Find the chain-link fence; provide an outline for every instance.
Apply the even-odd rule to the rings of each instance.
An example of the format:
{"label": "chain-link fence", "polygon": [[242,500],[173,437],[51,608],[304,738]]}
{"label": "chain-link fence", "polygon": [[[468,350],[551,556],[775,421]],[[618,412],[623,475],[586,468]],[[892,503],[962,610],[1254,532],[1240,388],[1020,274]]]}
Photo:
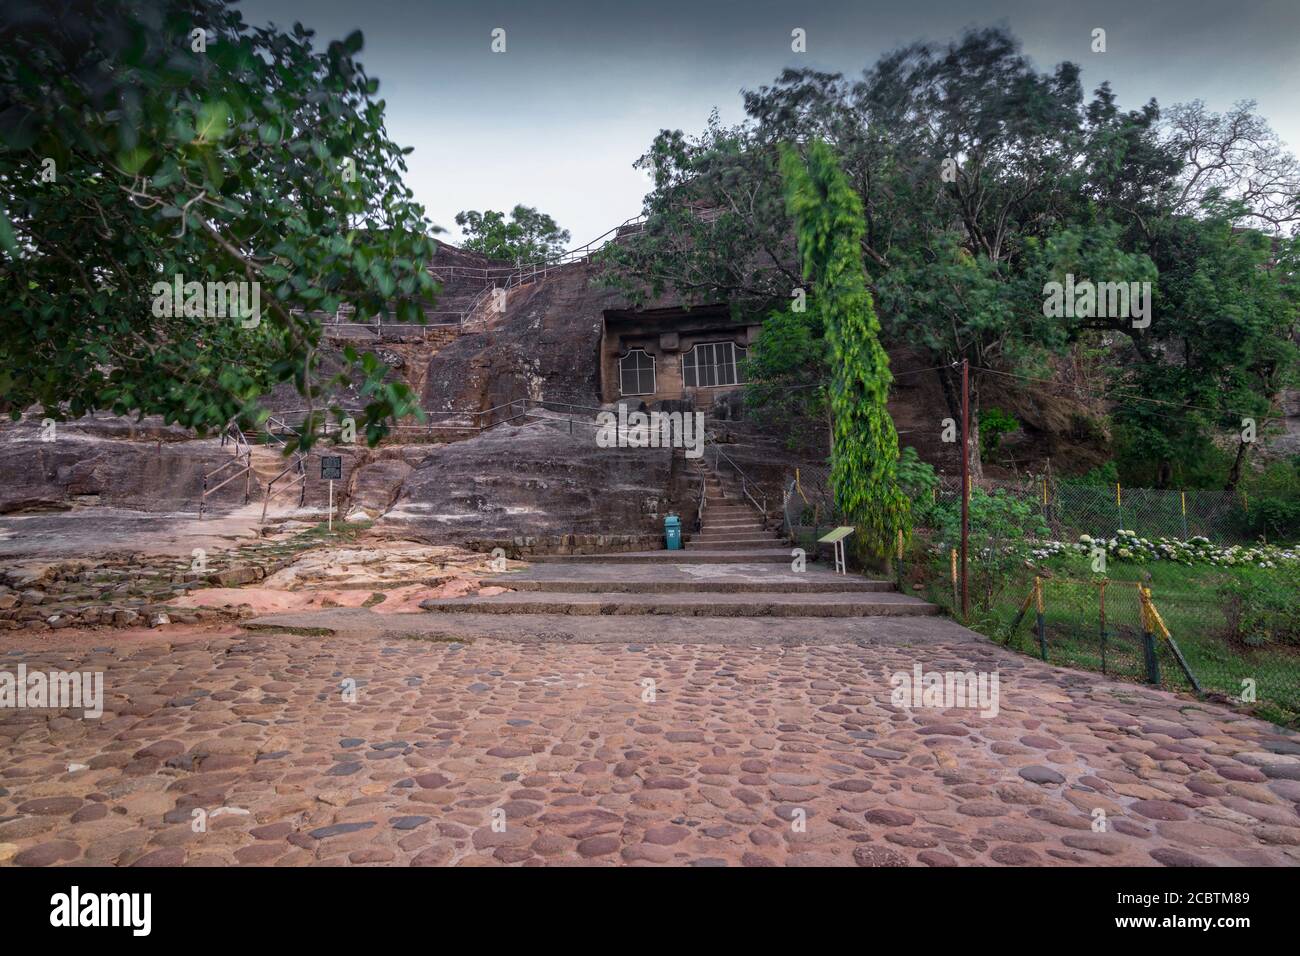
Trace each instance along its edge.
{"label": "chain-link fence", "polygon": [[[1232,491],[1126,488],[1120,485],[1088,485],[1065,482],[1039,476],[1020,480],[972,479],[972,488],[989,493],[998,492],[1030,504],[1040,514],[1052,537],[1061,540],[1076,540],[1082,534],[1109,536],[1118,529],[1130,530],[1140,537],[1188,540],[1194,537],[1204,537],[1217,544],[1250,543],[1258,538],[1250,514],[1250,500],[1244,493]],[[961,478],[944,475],[931,496],[935,503],[953,503],[961,501]]]}
{"label": "chain-link fence", "polygon": [[785,533],[793,543],[811,553],[815,552],[817,539],[842,522],[831,489],[829,468],[813,466],[797,469],[795,475],[787,477],[783,490],[783,521]]}
{"label": "chain-link fence", "polygon": [[[1118,560],[1113,555],[1093,574],[1096,551],[1046,547],[1046,537],[1073,543],[1081,534],[1109,536],[1122,528],[1140,537],[1189,539],[1201,535],[1222,547],[1250,540],[1238,530],[1250,504],[1231,493],[1160,491],[1060,484],[1031,479],[1019,482],[974,481],[968,562],[969,626],[1016,649],[1054,663],[1097,671],[1112,677],[1212,695],[1284,724],[1300,723],[1300,566],[1257,558],[1242,561],[1241,566],[1169,560]],[[893,568],[899,588],[935,603],[962,620],[956,549],[961,480],[941,479],[927,500],[912,500],[917,534]],[[834,504],[828,469],[812,467],[789,477],[784,490],[785,528],[792,541],[814,554],[816,539],[843,521]]]}
{"label": "chain-link fence", "polygon": [[[1170,562],[1147,565],[1111,564],[1106,573],[1087,578],[1035,573],[1024,567],[986,577],[984,563],[973,559],[968,566],[969,626],[1013,648],[1053,663],[1097,671],[1112,677],[1216,696],[1227,703],[1249,707],[1265,717],[1286,724],[1300,724],[1300,612],[1295,608],[1296,572],[1190,567]],[[961,621],[961,597],[955,552],[937,554],[925,542],[918,542],[898,571],[900,586],[940,606]],[[994,588],[984,588],[989,577],[997,577]]]}
{"label": "chain-link fence", "polygon": [[[1249,496],[1237,491],[1172,490],[1076,484],[1040,477],[1028,477],[1020,480],[972,479],[972,490],[1001,494],[1028,504],[1040,515],[1049,535],[1057,540],[1076,541],[1082,534],[1109,536],[1119,529],[1129,530],[1140,537],[1188,540],[1202,536],[1217,544],[1246,544],[1257,540],[1251,517]],[[784,493],[785,528],[794,540],[813,536],[817,529],[839,524],[827,467],[807,465],[786,478]],[[942,475],[929,495],[931,505],[957,507],[961,497],[961,478]],[[925,527],[931,510],[916,506],[925,502],[914,502],[913,510]]]}

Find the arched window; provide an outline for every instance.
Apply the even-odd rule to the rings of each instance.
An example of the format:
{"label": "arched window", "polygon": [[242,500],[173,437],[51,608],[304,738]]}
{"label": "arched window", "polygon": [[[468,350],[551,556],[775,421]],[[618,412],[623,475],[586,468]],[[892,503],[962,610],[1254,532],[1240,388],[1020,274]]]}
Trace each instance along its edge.
{"label": "arched window", "polygon": [[646,395],[654,393],[656,383],[654,358],[642,349],[637,348],[631,350],[620,359],[620,387],[622,395]]}
{"label": "arched window", "polygon": [[683,355],[683,382],[686,387],[710,387],[738,385],[743,383],[738,364],[745,359],[745,351],[731,341],[711,343],[699,343]]}

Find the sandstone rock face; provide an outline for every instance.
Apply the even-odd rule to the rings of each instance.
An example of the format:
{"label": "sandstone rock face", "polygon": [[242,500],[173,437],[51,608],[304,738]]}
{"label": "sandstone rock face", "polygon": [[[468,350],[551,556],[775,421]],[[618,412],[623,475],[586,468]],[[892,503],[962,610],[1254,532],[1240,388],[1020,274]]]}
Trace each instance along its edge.
{"label": "sandstone rock face", "polygon": [[665,512],[688,506],[683,459],[674,457],[671,449],[626,449],[597,447],[594,429],[577,426],[571,436],[565,423],[535,421],[521,426],[502,425],[473,439],[435,447],[406,478],[396,503],[375,529],[412,540],[474,544],[493,539],[508,540],[530,536],[559,537],[572,534],[659,535]]}
{"label": "sandstone rock face", "polygon": [[604,309],[623,305],[617,294],[591,285],[597,268],[590,265],[573,265],[554,272],[537,282],[509,290],[503,314],[484,311],[487,328],[460,336],[430,358],[421,404],[430,410],[483,409],[524,397],[592,406],[599,406],[598,353]]}
{"label": "sandstone rock face", "polygon": [[348,494],[348,509],[347,516],[349,520],[372,520],[386,513],[397,499],[404,483],[414,470],[412,465],[404,461],[394,459],[367,463],[355,469]]}
{"label": "sandstone rock face", "polygon": [[[91,419],[57,425],[52,442],[42,440],[39,422],[25,422],[6,427],[0,434],[0,513],[65,509],[97,505],[157,511],[196,506],[204,474],[230,458],[216,439],[180,441],[175,435],[151,440],[123,440],[129,432],[123,420]],[[222,503],[243,502],[243,484],[234,482],[220,493]]]}

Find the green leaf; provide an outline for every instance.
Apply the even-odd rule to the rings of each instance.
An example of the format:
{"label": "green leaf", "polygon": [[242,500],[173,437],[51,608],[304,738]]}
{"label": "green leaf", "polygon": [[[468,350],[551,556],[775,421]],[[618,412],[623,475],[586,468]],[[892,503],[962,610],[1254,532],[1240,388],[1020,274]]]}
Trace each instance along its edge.
{"label": "green leaf", "polygon": [[224,101],[216,101],[202,105],[199,111],[196,124],[196,133],[198,137],[208,142],[215,142],[225,136],[228,130],[229,108]]}
{"label": "green leaf", "polygon": [[16,261],[19,257],[19,250],[13,228],[9,218],[4,208],[0,206],[0,246]]}
{"label": "green leaf", "polygon": [[117,164],[128,174],[134,176],[138,174],[148,162],[152,156],[151,151],[143,147],[137,147],[129,150],[122,151],[117,154]]}

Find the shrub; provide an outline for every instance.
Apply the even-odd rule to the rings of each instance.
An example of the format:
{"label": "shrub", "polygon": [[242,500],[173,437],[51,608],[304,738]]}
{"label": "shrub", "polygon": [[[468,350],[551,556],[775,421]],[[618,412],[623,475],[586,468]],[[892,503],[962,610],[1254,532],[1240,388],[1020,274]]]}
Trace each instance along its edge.
{"label": "shrub", "polygon": [[989,461],[999,450],[1003,436],[1020,428],[1020,423],[1010,414],[997,407],[992,407],[979,411],[979,439],[981,460]]}
{"label": "shrub", "polygon": [[1300,590],[1300,566],[1286,565],[1271,573],[1244,571],[1236,574],[1218,588],[1218,596],[1223,601],[1226,623],[1224,638],[1230,642],[1251,647],[1275,646],[1279,645],[1300,648],[1300,603],[1295,599]]}
{"label": "shrub", "polygon": [[[1036,505],[999,489],[989,493],[974,487],[970,499],[970,543],[972,592],[978,608],[989,609],[1000,593],[1016,576],[1012,573],[1028,560],[1037,540],[1045,538],[1049,532]],[[936,508],[937,546],[942,555],[958,545],[960,538],[960,501],[947,502]]]}

